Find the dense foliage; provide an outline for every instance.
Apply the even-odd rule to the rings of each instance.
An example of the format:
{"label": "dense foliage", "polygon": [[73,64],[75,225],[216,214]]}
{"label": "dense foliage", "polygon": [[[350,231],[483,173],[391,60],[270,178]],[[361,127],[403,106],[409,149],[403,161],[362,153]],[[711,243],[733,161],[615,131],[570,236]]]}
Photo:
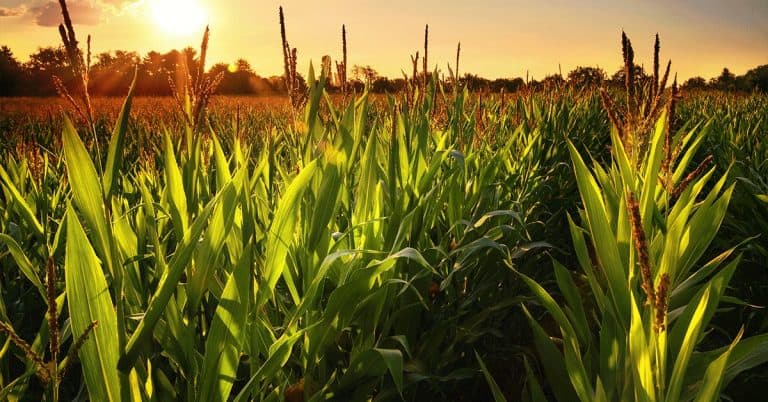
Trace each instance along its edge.
{"label": "dense foliage", "polygon": [[67,114],[4,103],[0,121],[0,337],[0,400],[224,401],[387,400],[670,401],[762,400],[758,385],[768,380],[768,315],[759,307],[768,304],[768,247],[762,233],[768,225],[768,148],[762,140],[768,129],[768,96],[693,91],[685,98],[659,74],[657,37],[652,76],[635,67],[631,42],[623,35],[624,88],[607,88],[603,72],[585,67],[567,78],[585,83],[579,88],[554,77],[539,91],[527,86],[513,94],[472,93],[470,82],[444,82],[426,71],[426,39],[423,72],[406,79],[398,96],[370,96],[371,82],[358,93],[354,85],[334,97],[328,93],[329,59],[317,78],[311,67],[305,82],[295,70],[296,51],[283,38],[289,99],[251,109],[237,98],[212,97],[222,75],[205,72],[206,30],[199,65],[185,62],[167,100],[135,98],[142,77],[135,73],[127,97],[112,111],[98,111],[106,103],[89,97],[90,67],[84,60],[70,22],[60,28],[69,76],[79,84],[70,89],[54,80],[67,103]]}
{"label": "dense foliage", "polygon": [[[551,366],[557,348],[541,342],[559,338],[588,353],[601,324],[590,317],[603,309],[592,274],[566,280],[564,269],[588,268],[584,253],[606,253],[603,241],[587,247],[582,241],[598,235],[577,228],[580,204],[589,209],[581,180],[589,180],[580,155],[592,155],[597,176],[604,186],[629,174],[597,167],[618,157],[597,92],[578,94],[565,88],[555,96],[530,95],[504,99],[445,93],[433,82],[423,100],[411,106],[397,98],[332,100],[315,89],[302,116],[289,109],[238,116],[225,108],[208,116],[209,128],[196,135],[177,121],[173,132],[149,112],[128,117],[129,98],[111,136],[98,124],[96,139],[68,124],[44,136],[10,137],[3,156],[0,230],[2,242],[2,322],[30,347],[30,352],[11,342],[3,354],[4,395],[37,399],[45,379],[30,353],[46,361],[53,359],[49,308],[56,306],[58,356],[67,356],[85,331],[79,363],[58,357],[59,370],[74,364],[61,378],[61,397],[120,395],[142,398],[225,399],[228,394],[278,399],[300,391],[308,398],[476,399],[487,391],[480,363],[510,399],[535,398],[539,391],[562,400],[570,388]],[[692,147],[678,173],[679,180],[710,153],[717,165],[674,202],[702,215],[707,202],[718,205],[722,231],[714,225],[696,252],[727,268],[716,270],[713,262],[701,265],[717,276],[694,270],[698,283],[717,283],[717,295],[732,306],[716,331],[705,331],[707,321],[700,321],[690,362],[712,362],[716,347],[727,346],[743,324],[746,338],[733,349],[723,387],[740,371],[764,360],[764,346],[756,346],[768,324],[768,316],[748,305],[765,303],[765,281],[735,280],[736,288],[727,297],[721,276],[748,269],[765,279],[766,245],[760,234],[766,210],[765,161],[760,135],[765,132],[768,101],[765,97],[724,97],[702,93],[681,102],[680,114],[685,122],[677,135]],[[534,278],[565,304],[577,336],[564,329],[559,313],[552,323],[530,297],[544,291],[527,278]],[[672,281],[674,315],[695,313],[701,293],[685,292],[690,282]],[[675,225],[644,216],[649,242]],[[603,191],[606,205],[626,211],[616,193]],[[654,246],[654,261],[662,261],[668,251]],[[697,384],[690,365],[684,390]],[[658,206],[671,202],[661,193]]]}

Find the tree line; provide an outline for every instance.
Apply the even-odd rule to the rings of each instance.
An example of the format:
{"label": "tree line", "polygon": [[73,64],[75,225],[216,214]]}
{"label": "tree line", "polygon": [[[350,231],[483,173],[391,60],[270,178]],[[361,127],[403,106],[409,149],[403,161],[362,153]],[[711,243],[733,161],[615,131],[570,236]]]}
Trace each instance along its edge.
{"label": "tree line", "polygon": [[[99,54],[92,58],[89,76],[89,92],[95,96],[123,96],[133,76],[134,72],[138,66],[137,94],[147,96],[164,96],[172,94],[169,79],[185,71],[179,67],[186,63],[189,71],[194,71],[197,64],[197,52],[193,47],[161,53],[152,51],[142,57],[136,52],[118,50]],[[64,49],[60,47],[43,47],[29,57],[28,61],[22,64],[7,46],[1,46],[0,51],[0,96],[56,96],[56,89],[52,81],[53,76],[60,78],[65,86],[74,86],[77,81],[66,63],[67,57]],[[517,78],[503,78],[491,80],[472,74],[464,74],[459,80],[471,91],[514,92],[523,88],[538,89],[550,89],[568,86],[578,88],[603,85],[624,85],[624,70],[620,69],[611,75],[596,67],[577,67],[566,75],[558,74],[549,75],[540,80]],[[246,60],[241,59],[232,64],[221,63],[213,65],[208,72],[213,75],[221,75],[221,80],[217,93],[227,95],[277,95],[286,93],[285,83],[282,76],[263,77],[257,74]],[[682,88],[697,89],[713,89],[748,92],[753,91],[768,92],[768,65],[761,65],[740,76],[736,76],[725,67],[719,76],[708,80],[702,77],[690,78],[682,84]],[[348,86],[359,92],[368,84],[373,93],[395,93],[406,87],[408,77],[390,78],[380,75],[373,67],[356,65],[352,68]],[[650,78],[641,66],[635,66],[635,75],[641,80]],[[333,91],[333,80],[329,80]]]}

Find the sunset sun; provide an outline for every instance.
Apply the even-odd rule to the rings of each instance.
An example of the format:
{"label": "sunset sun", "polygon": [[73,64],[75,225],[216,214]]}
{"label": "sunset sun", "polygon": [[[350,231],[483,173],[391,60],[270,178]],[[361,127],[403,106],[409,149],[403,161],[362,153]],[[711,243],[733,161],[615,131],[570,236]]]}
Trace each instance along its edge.
{"label": "sunset sun", "polygon": [[182,36],[188,35],[202,31],[206,23],[207,19],[206,11],[196,0],[154,0],[150,2],[150,10],[156,25],[166,32],[173,35]]}

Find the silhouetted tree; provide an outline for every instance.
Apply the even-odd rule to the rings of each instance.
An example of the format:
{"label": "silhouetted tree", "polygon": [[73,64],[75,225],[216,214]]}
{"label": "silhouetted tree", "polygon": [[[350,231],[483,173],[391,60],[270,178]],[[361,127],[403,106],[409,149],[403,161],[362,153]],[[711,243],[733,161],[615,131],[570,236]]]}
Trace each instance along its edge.
{"label": "silhouetted tree", "polygon": [[352,69],[353,76],[355,80],[363,80],[367,82],[373,83],[379,76],[378,72],[369,65],[364,66],[358,65],[354,65]]}
{"label": "silhouetted tree", "polygon": [[490,81],[477,75],[466,73],[463,79],[464,84],[469,91],[474,91],[485,90],[490,87]]}
{"label": "silhouetted tree", "polygon": [[270,76],[267,80],[269,83],[272,90],[278,93],[284,94],[288,92],[287,91],[285,84],[284,79],[282,76]]}
{"label": "silhouetted tree", "polygon": [[21,64],[14,56],[11,50],[7,46],[2,46],[0,49],[0,96],[14,96],[20,94],[19,90],[22,89],[18,86],[24,78],[24,71]]}
{"label": "silhouetted tree", "polygon": [[750,90],[757,90],[764,93],[768,93],[768,64],[766,64],[755,68],[747,72],[744,76],[746,80]]}
{"label": "silhouetted tree", "polygon": [[165,95],[170,94],[168,79],[168,72],[163,69],[163,55],[155,51],[150,51],[142,59],[140,63],[139,74],[136,91],[139,95],[148,95],[152,94],[159,95]]}
{"label": "silhouetted tree", "polygon": [[390,80],[390,85],[391,91],[392,93],[399,92],[405,89],[406,87],[406,80],[403,78],[398,78]]}
{"label": "silhouetted tree", "polygon": [[[244,59],[238,59],[234,64],[230,65],[219,63],[212,66],[209,71],[210,76],[216,76],[221,73],[223,78],[218,88],[217,93],[221,94],[240,95],[252,94],[259,95],[265,95],[277,93],[284,90],[284,84],[278,84],[282,78],[277,76],[278,80],[273,80],[260,77],[253,71],[249,62]],[[276,87],[272,86],[279,85]]]}
{"label": "silhouetted tree", "polygon": [[730,72],[729,68],[724,68],[720,75],[716,78],[713,78],[710,82],[713,86],[719,89],[728,91],[736,89],[736,78],[734,74]]}
{"label": "silhouetted tree", "polygon": [[358,79],[351,79],[353,80],[348,80],[348,89],[353,92],[356,93],[361,93],[365,88],[365,83],[362,81]]}
{"label": "silhouetted tree", "polygon": [[375,93],[382,93],[389,92],[389,93],[393,92],[391,87],[390,82],[386,77],[376,77],[374,81],[371,84],[371,91]]}
{"label": "silhouetted tree", "polygon": [[169,79],[174,78],[176,74],[181,74],[183,70],[181,67],[182,56],[180,52],[176,50],[172,50],[164,54],[152,51],[147,54],[141,61],[140,72],[139,78],[137,84],[137,93],[141,95],[154,95],[165,96],[171,94]]}
{"label": "silhouetted tree", "polygon": [[538,91],[543,90],[544,86],[542,82],[537,80],[533,78],[532,78],[527,82],[526,86],[529,90]]}
{"label": "silhouetted tree", "polygon": [[683,89],[706,89],[708,86],[707,81],[702,77],[692,77],[685,81],[682,86]]}
{"label": "silhouetted tree", "polygon": [[31,95],[40,95],[51,96],[56,94],[56,90],[53,82],[53,76],[58,76],[69,89],[74,85],[74,78],[72,74],[71,69],[67,67],[67,56],[63,47],[47,47],[45,48],[39,48],[37,52],[31,55],[29,61],[24,65],[28,73],[29,81],[27,85]]}
{"label": "silhouetted tree", "polygon": [[595,67],[583,67],[579,66],[568,74],[568,83],[577,88],[581,88],[599,86],[605,79],[606,74],[602,69]]}
{"label": "silhouetted tree", "polygon": [[[620,68],[611,76],[610,81],[611,85],[621,86],[625,85],[626,76],[624,68]],[[644,83],[651,77],[646,74],[644,69],[642,66],[635,64],[634,67],[634,73],[635,81],[639,83]],[[664,72],[662,71],[660,74]]]}
{"label": "silhouetted tree", "polygon": [[503,90],[507,93],[515,92],[524,87],[525,81],[521,78],[499,78],[491,81],[489,87],[492,92],[499,92]]}

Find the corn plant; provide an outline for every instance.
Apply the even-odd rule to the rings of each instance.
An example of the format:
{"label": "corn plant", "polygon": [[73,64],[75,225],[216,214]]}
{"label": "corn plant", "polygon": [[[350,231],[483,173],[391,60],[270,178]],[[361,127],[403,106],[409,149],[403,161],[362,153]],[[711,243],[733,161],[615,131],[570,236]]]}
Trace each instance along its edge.
{"label": "corn plant", "polygon": [[[734,247],[706,262],[700,262],[721,225],[734,189],[727,181],[727,174],[717,179],[712,168],[707,170],[708,158],[689,173],[689,164],[711,129],[711,123],[687,125],[675,134],[669,117],[674,111],[674,90],[671,106],[659,117],[649,138],[640,140],[631,137],[646,135],[641,131],[611,128],[612,161],[606,168],[593,160],[591,170],[573,144],[569,144],[575,175],[583,205],[576,218],[569,218],[570,231],[581,272],[574,275],[555,260],[555,279],[562,295],[560,303],[540,285],[522,273],[521,277],[553,319],[560,333],[554,341],[528,308],[523,308],[531,325],[541,368],[556,400],[640,400],[644,401],[717,400],[721,390],[736,374],[767,359],[764,334],[742,340],[741,332],[724,348],[709,352],[697,350],[740,259]],[[542,398],[537,377],[529,375],[530,394],[533,400]],[[633,159],[626,150],[626,144],[646,144],[643,148],[634,148]]]}

